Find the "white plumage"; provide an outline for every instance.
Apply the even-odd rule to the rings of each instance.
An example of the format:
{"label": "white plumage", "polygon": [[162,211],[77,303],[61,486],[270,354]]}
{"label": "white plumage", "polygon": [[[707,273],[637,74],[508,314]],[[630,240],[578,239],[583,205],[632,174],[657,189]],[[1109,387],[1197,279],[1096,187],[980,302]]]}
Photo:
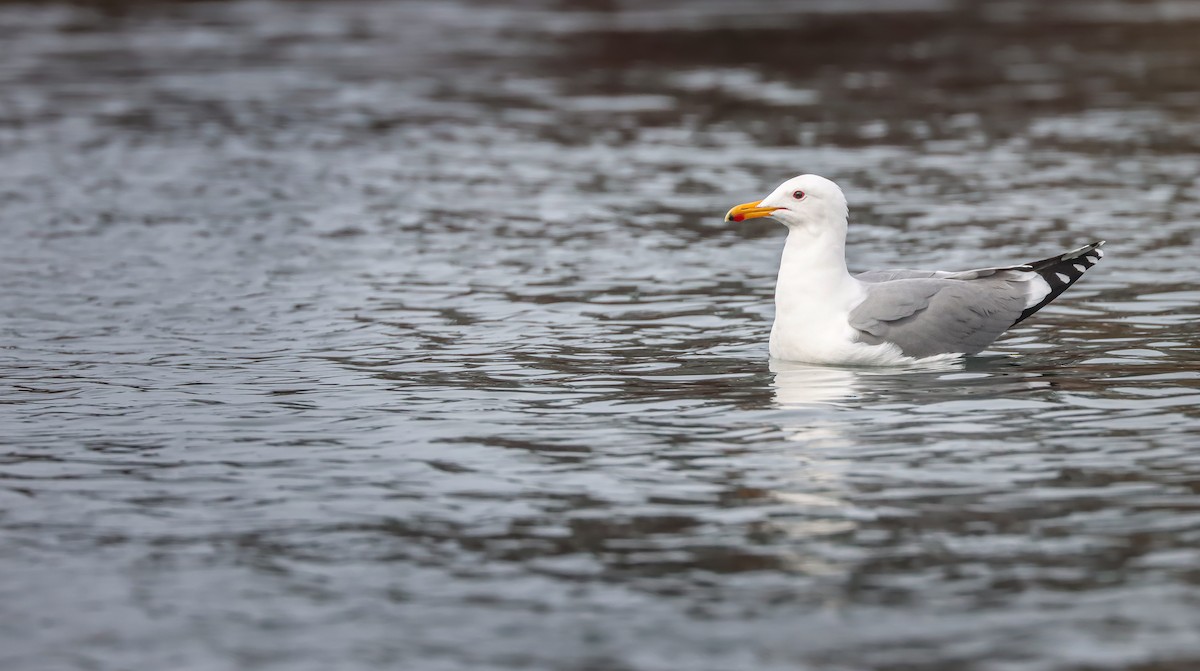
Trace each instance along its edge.
{"label": "white plumage", "polygon": [[852,276],[846,269],[845,249],[848,209],[842,190],[832,181],[816,175],[801,175],[783,183],[764,199],[734,207],[726,215],[727,222],[767,217],[777,220],[789,229],[782,257],[776,291],[776,314],[770,337],[770,354],[775,359],[827,364],[892,365],[956,357],[979,352],[992,343],[1001,333],[1048,304],[1102,257],[1102,241],[1060,255],[1028,264],[956,272],[908,270],[871,271]]}

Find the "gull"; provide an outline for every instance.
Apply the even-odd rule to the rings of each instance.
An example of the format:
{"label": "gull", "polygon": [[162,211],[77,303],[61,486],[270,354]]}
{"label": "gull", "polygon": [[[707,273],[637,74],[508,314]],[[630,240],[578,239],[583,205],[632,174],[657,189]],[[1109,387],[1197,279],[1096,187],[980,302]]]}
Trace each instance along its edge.
{"label": "gull", "polygon": [[734,206],[724,220],[738,222],[762,217],[774,219],[788,228],[775,293],[776,313],[768,346],[773,359],[830,365],[899,365],[956,358],[981,352],[1004,332],[1041,309],[1072,285],[1103,256],[1103,240],[1039,261],[1019,265],[992,267],[958,272],[898,269],[849,274],[844,255],[849,212],[844,192],[831,180],[807,173],[788,180],[762,200]]}

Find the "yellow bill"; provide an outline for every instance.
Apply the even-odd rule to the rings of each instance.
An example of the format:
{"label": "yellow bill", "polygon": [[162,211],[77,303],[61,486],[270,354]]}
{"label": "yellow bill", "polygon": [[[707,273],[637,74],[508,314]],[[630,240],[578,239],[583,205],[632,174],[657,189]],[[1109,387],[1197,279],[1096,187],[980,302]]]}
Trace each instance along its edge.
{"label": "yellow bill", "polygon": [[735,206],[725,215],[725,221],[731,221],[740,222],[749,219],[765,217],[770,216],[778,207],[759,207],[761,201],[753,201],[755,202],[746,203]]}

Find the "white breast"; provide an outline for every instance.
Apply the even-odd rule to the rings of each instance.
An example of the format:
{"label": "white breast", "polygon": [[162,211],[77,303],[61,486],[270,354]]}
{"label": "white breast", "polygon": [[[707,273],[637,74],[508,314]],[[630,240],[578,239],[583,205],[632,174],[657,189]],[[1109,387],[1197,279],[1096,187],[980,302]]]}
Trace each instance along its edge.
{"label": "white breast", "polygon": [[771,333],[769,346],[771,356],[776,359],[826,364],[869,365],[890,365],[911,362],[913,358],[904,356],[898,347],[892,344],[870,345],[856,341],[856,331],[848,323],[850,310],[861,301],[865,294],[860,282],[847,276],[848,282],[840,286],[826,286],[816,291],[796,286],[784,286],[782,279],[776,293],[776,315]]}

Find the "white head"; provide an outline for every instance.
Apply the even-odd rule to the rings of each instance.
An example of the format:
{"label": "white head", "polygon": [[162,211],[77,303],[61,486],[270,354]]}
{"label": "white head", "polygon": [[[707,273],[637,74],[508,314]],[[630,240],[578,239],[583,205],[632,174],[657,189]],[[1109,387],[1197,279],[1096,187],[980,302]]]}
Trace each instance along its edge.
{"label": "white head", "polygon": [[846,200],[840,188],[832,181],[814,174],[804,174],[785,181],[763,200],[737,205],[726,214],[725,221],[742,221],[753,218],[770,217],[787,226],[789,230],[820,234],[828,232],[844,234],[847,223],[848,209]]}

